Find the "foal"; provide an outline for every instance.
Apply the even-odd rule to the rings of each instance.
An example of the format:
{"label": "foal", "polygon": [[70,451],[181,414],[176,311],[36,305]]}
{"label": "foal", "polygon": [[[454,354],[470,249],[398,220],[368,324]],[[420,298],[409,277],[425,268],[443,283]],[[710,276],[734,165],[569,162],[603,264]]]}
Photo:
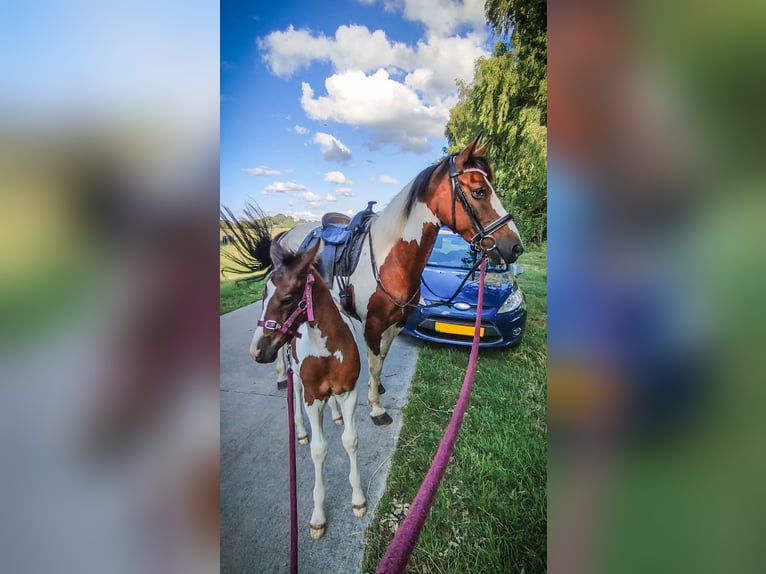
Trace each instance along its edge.
{"label": "foal", "polygon": [[[324,507],[325,494],[322,471],[327,451],[327,444],[323,435],[323,414],[325,403],[334,400],[339,403],[345,424],[342,441],[350,460],[349,480],[352,488],[352,506],[355,516],[360,517],[366,513],[366,505],[357,464],[358,437],[354,418],[357,396],[356,382],[360,372],[360,358],[351,320],[345,313],[313,265],[320,245],[302,253],[294,253],[286,250],[277,243],[273,243],[270,252],[274,268],[266,283],[263,300],[263,310],[250,346],[250,354],[257,363],[273,363],[282,345],[289,344],[293,359],[295,381],[294,392],[296,429],[302,443],[307,439],[300,402],[305,402],[312,433],[310,450],[315,469],[314,506],[310,523],[310,532],[313,539],[319,539],[324,535],[326,526]],[[341,422],[334,412],[333,417],[337,425]]]}

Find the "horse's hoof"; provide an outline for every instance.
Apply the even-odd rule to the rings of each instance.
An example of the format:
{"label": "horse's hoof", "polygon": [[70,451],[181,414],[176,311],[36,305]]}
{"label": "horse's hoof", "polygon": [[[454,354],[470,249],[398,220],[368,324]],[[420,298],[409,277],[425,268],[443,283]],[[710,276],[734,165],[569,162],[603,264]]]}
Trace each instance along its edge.
{"label": "horse's hoof", "polygon": [[375,416],[371,416],[373,423],[377,426],[383,426],[391,424],[393,422],[391,416],[387,413],[384,412],[383,414]]}
{"label": "horse's hoof", "polygon": [[359,505],[352,505],[353,512],[356,517],[362,517],[366,514],[367,506],[366,508],[366,503],[363,503]]}
{"label": "horse's hoof", "polygon": [[326,525],[324,524],[319,526],[310,525],[310,535],[313,540],[317,540],[321,539],[324,535],[326,530]]}
{"label": "horse's hoof", "polygon": [[278,381],[277,384],[277,390],[286,390],[288,385],[286,380],[282,381]]}
{"label": "horse's hoof", "polygon": [[378,394],[381,395],[386,393],[386,390],[382,383],[379,383],[378,386]]}
{"label": "horse's hoof", "polygon": [[342,426],[344,422],[342,416],[332,420],[334,423],[339,426]]}
{"label": "horse's hoof", "polygon": [[309,444],[309,440],[308,436],[304,436],[297,439],[299,443],[300,444],[305,445]]}

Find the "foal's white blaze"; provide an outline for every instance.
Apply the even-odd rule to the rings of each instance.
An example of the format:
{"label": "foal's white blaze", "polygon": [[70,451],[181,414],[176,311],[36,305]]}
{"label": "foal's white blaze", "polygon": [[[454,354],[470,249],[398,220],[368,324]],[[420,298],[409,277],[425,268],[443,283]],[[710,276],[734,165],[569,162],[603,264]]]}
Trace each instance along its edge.
{"label": "foal's white blaze", "polygon": [[[266,310],[271,299],[276,291],[276,286],[270,277],[266,284],[265,292],[262,307],[261,313],[259,320],[264,320]],[[254,358],[256,357],[257,345],[260,340],[264,335],[264,330],[262,326],[257,326],[251,341],[250,350],[250,355]]]}

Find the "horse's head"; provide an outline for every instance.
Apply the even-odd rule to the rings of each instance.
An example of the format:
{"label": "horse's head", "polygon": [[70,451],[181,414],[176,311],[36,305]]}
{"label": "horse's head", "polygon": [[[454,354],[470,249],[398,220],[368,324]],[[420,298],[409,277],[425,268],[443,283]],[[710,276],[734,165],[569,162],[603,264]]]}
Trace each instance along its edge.
{"label": "horse's head", "polygon": [[312,313],[310,296],[312,283],[315,278],[312,268],[320,247],[319,243],[303,253],[294,253],[287,251],[276,242],[271,245],[270,254],[274,268],[267,280],[264,289],[261,315],[250,346],[250,355],[258,363],[271,363],[276,359],[278,350],[294,337],[300,324]]}
{"label": "horse's head", "polygon": [[434,178],[439,177],[432,182],[432,194],[428,204],[441,222],[459,234],[467,241],[487,251],[491,259],[497,263],[501,257],[507,264],[516,261],[523,251],[523,244],[518,230],[511,216],[503,206],[492,185],[492,171],[489,161],[484,155],[488,144],[476,148],[480,136],[477,136],[468,146],[458,153],[450,156],[438,170],[434,171]]}

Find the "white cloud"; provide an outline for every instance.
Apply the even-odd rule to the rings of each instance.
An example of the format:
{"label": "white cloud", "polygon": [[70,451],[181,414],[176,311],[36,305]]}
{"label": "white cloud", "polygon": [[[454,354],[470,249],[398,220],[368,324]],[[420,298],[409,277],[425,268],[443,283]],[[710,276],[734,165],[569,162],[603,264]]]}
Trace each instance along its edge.
{"label": "white cloud", "polygon": [[329,193],[324,197],[324,199],[325,201],[330,202],[335,202],[337,201],[337,197]]}
{"label": "white cloud", "polygon": [[[326,94],[315,97],[314,88],[305,82],[302,87],[301,104],[309,118],[369,128],[372,135],[366,143],[372,150],[390,144],[405,150],[429,152],[428,137],[442,137],[450,108],[457,102],[456,80],[471,81],[476,58],[489,55],[485,48],[486,34],[483,0],[382,0],[386,10],[400,13],[404,19],[424,23],[425,35],[415,43],[406,44],[389,38],[383,30],[371,30],[364,26],[354,25],[339,26],[332,37],[305,29],[297,30],[291,26],[258,39],[263,59],[275,75],[285,78],[315,62],[327,62],[333,67],[333,74],[324,81]],[[376,0],[358,0],[362,4],[371,5]]]}
{"label": "white cloud", "polygon": [[385,184],[390,184],[394,185],[398,184],[398,180],[396,178],[389,176],[385,175],[381,175],[378,177],[378,181]]}
{"label": "white cloud", "polygon": [[260,176],[272,176],[281,175],[286,172],[277,169],[264,166],[258,166],[254,168],[246,168],[242,170],[253,175]]}
{"label": "white cloud", "polygon": [[313,192],[307,190],[293,194],[298,198],[303,199],[309,202],[316,202],[322,199],[320,196]]}
{"label": "white cloud", "polygon": [[331,171],[325,173],[323,177],[324,181],[341,185],[342,184],[351,185],[353,182],[346,177],[342,172],[338,171]]}
{"label": "white cloud", "polygon": [[354,195],[352,189],[347,187],[337,187],[336,190],[337,195],[346,196],[346,197],[350,197]]}
{"label": "white cloud", "polygon": [[345,162],[351,159],[351,153],[348,147],[335,137],[329,134],[321,132],[318,132],[313,136],[312,141],[320,146],[321,152],[324,158],[329,161]]}
{"label": "white cloud", "polygon": [[296,133],[300,135],[304,135],[308,133],[308,129],[304,127],[299,125],[294,125],[293,129]]}
{"label": "white cloud", "polygon": [[360,71],[351,71],[333,75],[325,81],[327,96],[314,97],[314,91],[308,83],[302,83],[301,103],[306,114],[313,119],[338,122],[373,128],[372,140],[368,145],[373,148],[386,144],[395,144],[406,150],[424,152],[429,150],[427,137],[442,137],[453,100],[445,100],[433,105],[424,104],[412,89],[391,79],[386,70],[380,69],[369,76]]}
{"label": "white cloud", "polygon": [[291,181],[285,182],[278,181],[268,185],[263,189],[262,193],[266,194],[273,193],[294,193],[303,191],[307,189],[305,185]]}

